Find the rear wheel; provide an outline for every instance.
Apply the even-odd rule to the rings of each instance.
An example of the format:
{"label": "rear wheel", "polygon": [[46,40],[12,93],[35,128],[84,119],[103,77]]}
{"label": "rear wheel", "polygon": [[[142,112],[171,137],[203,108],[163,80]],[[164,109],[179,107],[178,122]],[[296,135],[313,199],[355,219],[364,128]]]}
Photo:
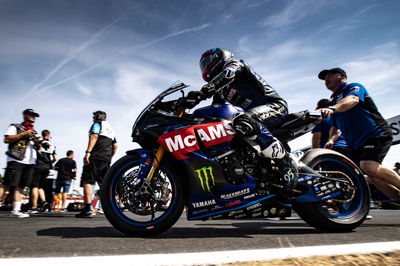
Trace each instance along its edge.
{"label": "rear wheel", "polygon": [[103,209],[106,216],[109,221],[115,228],[124,233],[131,236],[153,236],[163,232],[170,228],[178,220],[182,213],[184,205],[183,187],[181,181],[171,167],[165,162],[161,164],[151,181],[147,184],[143,185],[147,180],[143,180],[139,179],[140,164],[138,155],[134,154],[124,156],[113,165],[107,173],[103,181],[101,191],[101,200]]}
{"label": "rear wheel", "polygon": [[363,223],[369,211],[370,197],[368,185],[360,169],[352,162],[347,158],[337,152],[319,149],[321,150],[310,151],[302,161],[319,173],[329,178],[345,181],[344,185],[341,189],[340,195],[320,202],[310,203],[300,203],[294,204],[294,208],[301,218],[310,225],[323,232],[346,232],[351,231]]}

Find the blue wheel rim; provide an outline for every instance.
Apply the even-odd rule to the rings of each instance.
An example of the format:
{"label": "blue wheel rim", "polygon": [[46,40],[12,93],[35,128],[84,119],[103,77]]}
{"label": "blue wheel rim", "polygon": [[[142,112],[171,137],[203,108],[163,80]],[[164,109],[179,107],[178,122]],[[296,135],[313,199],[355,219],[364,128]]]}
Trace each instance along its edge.
{"label": "blue wheel rim", "polygon": [[121,178],[123,173],[127,171],[127,170],[135,165],[139,165],[139,160],[135,160],[127,163],[119,169],[119,170],[112,178],[110,189],[108,193],[109,193],[110,199],[109,197],[111,207],[114,213],[121,219],[125,222],[131,225],[139,227],[150,227],[154,226],[168,217],[168,216],[174,208],[177,200],[176,195],[176,189],[175,178],[172,174],[168,169],[161,166],[159,168],[167,174],[168,179],[171,183],[172,189],[172,199],[170,204],[168,208],[164,213],[164,214],[157,218],[151,221],[147,222],[141,222],[133,220],[128,217],[124,215],[120,208],[119,208],[115,199],[116,195],[116,186]]}
{"label": "blue wheel rim", "polygon": [[354,197],[350,202],[346,203],[334,202],[339,208],[339,212],[331,213],[322,207],[325,201],[317,204],[322,213],[329,217],[334,219],[338,219],[342,220],[351,218],[357,215],[363,207],[363,203],[365,199],[367,191],[366,191],[363,183],[358,174],[354,170],[354,169],[344,162],[336,159],[331,158],[329,159],[325,159],[316,163],[313,168],[317,170],[316,168],[322,165],[323,170],[328,170],[341,171],[350,177],[354,184],[356,191]]}

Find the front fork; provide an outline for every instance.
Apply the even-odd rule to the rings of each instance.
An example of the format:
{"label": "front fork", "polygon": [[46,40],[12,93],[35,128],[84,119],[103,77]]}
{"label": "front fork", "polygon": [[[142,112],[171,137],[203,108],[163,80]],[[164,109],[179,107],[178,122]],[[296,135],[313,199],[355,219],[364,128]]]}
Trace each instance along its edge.
{"label": "front fork", "polygon": [[[158,168],[165,153],[165,151],[164,147],[160,145],[156,152],[155,157],[153,161],[152,165],[146,178],[148,182],[152,179],[155,173]],[[178,113],[177,115],[178,117],[182,117],[185,109],[181,109]]]}

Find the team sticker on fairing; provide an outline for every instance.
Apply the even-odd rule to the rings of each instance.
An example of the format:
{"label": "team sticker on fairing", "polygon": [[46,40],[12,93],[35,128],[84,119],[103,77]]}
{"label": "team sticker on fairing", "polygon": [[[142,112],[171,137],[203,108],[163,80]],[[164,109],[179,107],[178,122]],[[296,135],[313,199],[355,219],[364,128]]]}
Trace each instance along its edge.
{"label": "team sticker on fairing", "polygon": [[215,179],[213,173],[213,167],[209,166],[211,167],[205,167],[198,169],[194,170],[198,178],[203,191],[207,191],[209,192],[211,191],[211,187],[214,187],[215,185]]}
{"label": "team sticker on fairing", "polygon": [[181,128],[161,135],[158,141],[166,149],[170,152],[178,159],[185,159],[188,157],[183,154],[189,153],[195,151],[199,149],[198,142],[196,136],[196,132],[199,137],[201,142],[207,147],[230,141],[236,133],[232,127],[229,122],[223,121],[224,122],[211,123],[200,125],[195,125],[188,127]]}
{"label": "team sticker on fairing", "polygon": [[250,188],[248,188],[238,191],[226,194],[221,195],[221,199],[228,199],[235,198],[240,196],[245,195],[250,193]]}
{"label": "team sticker on fairing", "polygon": [[213,199],[210,200],[199,202],[192,203],[192,206],[195,208],[200,208],[209,206],[217,204],[215,203],[217,202]]}

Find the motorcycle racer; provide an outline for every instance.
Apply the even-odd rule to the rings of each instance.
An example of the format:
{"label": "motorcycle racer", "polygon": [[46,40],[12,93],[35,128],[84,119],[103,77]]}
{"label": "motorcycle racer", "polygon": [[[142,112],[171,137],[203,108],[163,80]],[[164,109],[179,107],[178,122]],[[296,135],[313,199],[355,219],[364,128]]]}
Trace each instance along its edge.
{"label": "motorcycle racer", "polygon": [[267,128],[276,127],[283,123],[288,111],[287,102],[259,75],[246,63],[242,60],[237,60],[233,58],[233,53],[223,48],[213,48],[203,53],[200,60],[200,67],[203,79],[208,83],[202,87],[201,92],[207,97],[213,97],[213,104],[221,104],[228,102],[243,109],[245,112],[235,116],[232,121],[233,126],[237,133],[247,138],[252,144],[251,146],[257,151],[259,155],[265,158],[273,159],[278,168],[282,173],[285,191],[290,191],[296,186],[298,178],[297,166],[296,164],[279,140],[274,137]]}

